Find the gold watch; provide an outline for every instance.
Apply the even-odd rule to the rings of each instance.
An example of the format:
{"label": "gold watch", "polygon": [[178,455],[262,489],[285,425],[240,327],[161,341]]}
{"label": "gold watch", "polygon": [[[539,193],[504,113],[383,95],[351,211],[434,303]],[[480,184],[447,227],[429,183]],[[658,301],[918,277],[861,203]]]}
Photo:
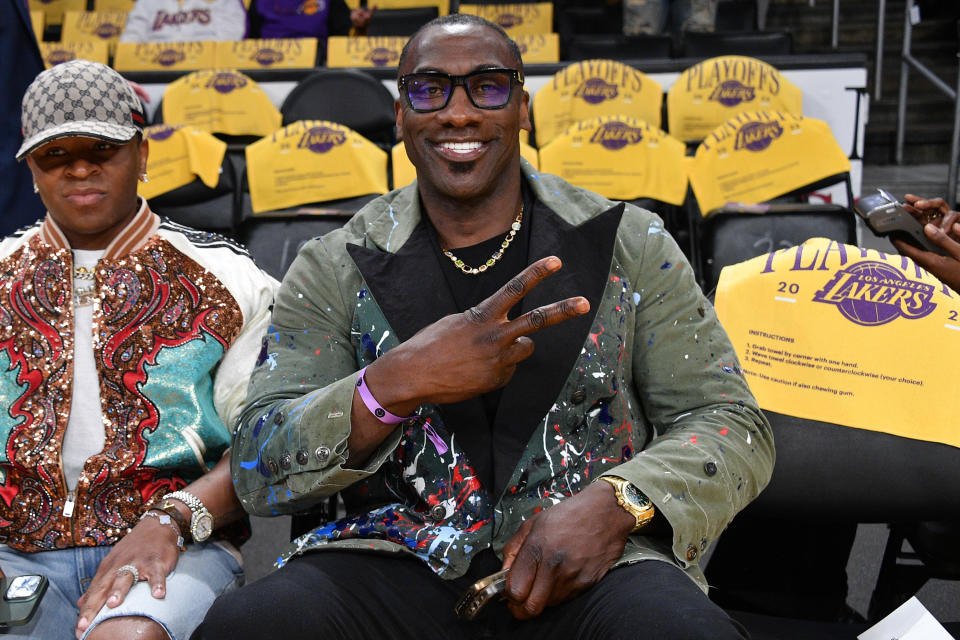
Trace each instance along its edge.
{"label": "gold watch", "polygon": [[613,485],[618,504],[635,518],[636,522],[630,533],[638,531],[652,520],[655,514],[655,509],[648,497],[628,481],[616,476],[602,476],[598,479]]}

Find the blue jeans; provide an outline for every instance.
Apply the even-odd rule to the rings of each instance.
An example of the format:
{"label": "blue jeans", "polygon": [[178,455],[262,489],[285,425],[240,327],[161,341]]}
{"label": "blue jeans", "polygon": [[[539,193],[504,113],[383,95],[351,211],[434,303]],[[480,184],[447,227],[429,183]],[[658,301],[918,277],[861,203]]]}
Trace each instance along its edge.
{"label": "blue jeans", "polygon": [[[218,596],[243,585],[243,571],[234,556],[216,543],[191,544],[181,555],[176,568],[167,578],[167,593],[164,599],[153,598],[146,582],[138,582],[120,605],[112,609],[104,606],[88,629],[84,637],[105,619],[122,616],[140,616],[149,618],[161,625],[174,640],[186,640],[202,619],[207,609]],[[24,553],[0,544],[0,568],[8,577],[30,574],[42,574],[48,578],[49,588],[29,625],[9,628],[8,635],[15,637],[73,640],[79,611],[77,601],[86,590],[96,573],[97,568],[113,547],[77,547],[60,550]]]}

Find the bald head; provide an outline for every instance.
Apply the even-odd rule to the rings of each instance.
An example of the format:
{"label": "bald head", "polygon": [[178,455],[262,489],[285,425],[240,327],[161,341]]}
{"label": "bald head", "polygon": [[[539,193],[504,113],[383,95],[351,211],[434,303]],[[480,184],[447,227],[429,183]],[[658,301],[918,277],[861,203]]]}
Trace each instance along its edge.
{"label": "bald head", "polygon": [[496,33],[507,47],[517,69],[523,72],[523,65],[521,53],[519,47],[500,26],[483,18],[471,14],[453,13],[434,19],[423,26],[412,35],[403,48],[398,63],[398,77],[410,71],[406,66],[409,62],[410,52],[416,49],[423,38],[430,30],[440,29],[453,35],[469,33],[477,29],[489,29]]}

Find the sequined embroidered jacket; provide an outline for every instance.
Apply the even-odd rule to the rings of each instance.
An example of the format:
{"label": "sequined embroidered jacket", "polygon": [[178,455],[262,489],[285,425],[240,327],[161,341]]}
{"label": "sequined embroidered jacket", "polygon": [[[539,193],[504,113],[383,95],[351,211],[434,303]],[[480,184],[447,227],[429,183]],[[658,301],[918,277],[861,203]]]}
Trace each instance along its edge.
{"label": "sequined embroidered jacket", "polygon": [[75,493],[67,491],[61,464],[61,448],[70,410],[74,321],[72,255],[66,239],[51,217],[0,243],[0,404],[0,542],[25,552],[115,543],[159,497],[192,481],[216,462],[230,442],[228,424],[238,412],[266,322],[276,282],[259,270],[243,249],[218,236],[163,222],[143,204],[134,218],[106,250],[96,267],[93,320],[93,339],[105,435],[105,449],[86,460]]}
{"label": "sequined embroidered jacket", "polygon": [[479,397],[452,405],[419,407],[420,419],[401,423],[358,470],[345,467],[352,401],[358,370],[432,322],[457,311],[421,220],[415,185],[374,200],[342,229],[305,244],[283,283],[235,437],[231,463],[238,495],[250,513],[269,515],[301,511],[340,491],[348,513],[296,539],[279,558],[279,565],[305,550],[357,548],[416,554],[444,579],[462,576],[474,555],[488,547],[499,553],[524,520],[578,492],[605,473],[625,477],[650,497],[672,527],[672,539],[632,535],[619,562],[653,559],[675,562],[704,587],[696,561],[727,524],[769,481],[774,459],[772,435],[744,380],[736,356],[711,306],[698,289],[690,266],[655,214],[581,190],[523,164],[526,179],[537,198],[530,224],[529,263],[551,254],[561,257],[564,267],[526,295],[522,311],[578,294],[591,302],[591,313],[535,333],[536,348],[504,389],[492,424],[487,424]]}

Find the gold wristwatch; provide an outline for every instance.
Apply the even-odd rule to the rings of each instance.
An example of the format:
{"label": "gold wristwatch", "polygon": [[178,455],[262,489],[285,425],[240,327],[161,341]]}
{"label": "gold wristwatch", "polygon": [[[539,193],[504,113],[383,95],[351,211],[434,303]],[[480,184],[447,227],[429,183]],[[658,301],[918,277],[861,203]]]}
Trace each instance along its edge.
{"label": "gold wristwatch", "polygon": [[613,485],[618,504],[635,518],[636,522],[630,533],[638,531],[652,520],[655,514],[655,509],[648,497],[628,481],[616,476],[602,476],[598,479]]}

